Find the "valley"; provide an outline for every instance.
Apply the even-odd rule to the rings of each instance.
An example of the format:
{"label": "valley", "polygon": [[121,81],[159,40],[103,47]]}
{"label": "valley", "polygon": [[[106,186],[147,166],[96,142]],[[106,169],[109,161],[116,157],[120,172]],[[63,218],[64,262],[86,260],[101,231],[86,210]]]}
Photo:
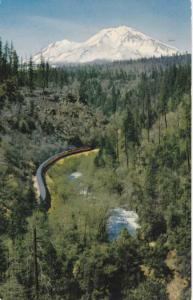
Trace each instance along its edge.
{"label": "valley", "polygon": [[[190,174],[191,157],[190,153],[191,69],[191,55],[179,55],[97,64],[84,64],[55,67],[42,59],[39,64],[35,64],[32,58],[27,62],[20,62],[16,52],[8,43],[0,44],[0,131],[0,177],[1,181],[0,202],[0,298],[8,300],[49,300],[54,299],[75,300],[147,300],[151,299],[170,300],[185,300],[190,299],[191,273],[190,260],[191,256],[190,237],[191,233]],[[53,164],[46,172],[46,182],[50,191],[51,203],[50,209],[39,206],[33,180],[39,166],[49,158],[71,145],[79,148],[86,145],[99,150],[64,158]],[[180,281],[178,293],[172,293],[172,287]]]}

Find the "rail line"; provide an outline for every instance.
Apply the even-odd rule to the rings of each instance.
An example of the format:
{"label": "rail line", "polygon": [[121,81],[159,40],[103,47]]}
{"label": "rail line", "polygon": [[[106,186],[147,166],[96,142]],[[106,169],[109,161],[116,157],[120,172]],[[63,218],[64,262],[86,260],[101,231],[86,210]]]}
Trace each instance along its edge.
{"label": "rail line", "polygon": [[36,174],[37,187],[39,192],[40,198],[40,204],[42,204],[45,208],[49,209],[51,204],[51,199],[49,191],[47,187],[45,178],[45,174],[49,167],[57,161],[65,157],[77,154],[78,153],[80,153],[90,151],[94,149],[93,147],[80,147],[78,148],[74,146],[70,146],[66,148],[61,152],[52,156],[42,163],[38,168]]}

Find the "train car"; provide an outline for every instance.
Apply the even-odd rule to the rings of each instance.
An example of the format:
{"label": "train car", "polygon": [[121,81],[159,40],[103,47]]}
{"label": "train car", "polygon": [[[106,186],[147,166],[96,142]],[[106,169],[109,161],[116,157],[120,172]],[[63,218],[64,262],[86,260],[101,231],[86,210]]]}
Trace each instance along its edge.
{"label": "train car", "polygon": [[51,165],[60,159],[61,159],[68,156],[75,155],[75,154],[93,150],[93,147],[86,146],[78,148],[74,146],[70,146],[66,148],[61,152],[52,156],[42,163],[38,168],[36,174],[37,183],[40,196],[40,202],[48,210],[51,204],[51,200],[48,188],[47,187],[45,179],[45,173]]}

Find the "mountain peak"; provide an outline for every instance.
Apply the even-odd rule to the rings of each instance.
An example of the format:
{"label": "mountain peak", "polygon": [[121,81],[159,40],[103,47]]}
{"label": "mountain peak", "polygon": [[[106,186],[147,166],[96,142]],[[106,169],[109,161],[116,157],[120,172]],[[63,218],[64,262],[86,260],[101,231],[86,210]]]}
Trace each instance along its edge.
{"label": "mountain peak", "polygon": [[104,28],[83,43],[76,43],[65,39],[51,44],[36,55],[34,57],[35,64],[39,62],[41,55],[52,64],[81,63],[85,63],[100,60],[110,61],[136,59],[152,57],[168,56],[178,54],[179,50],[153,38],[131,27],[123,25],[118,27]]}
{"label": "mountain peak", "polygon": [[125,25],[121,25],[121,26],[112,27],[104,29],[101,30],[104,31],[112,31],[116,32],[120,34],[124,34],[128,32],[134,33],[138,31],[137,30],[131,27]]}

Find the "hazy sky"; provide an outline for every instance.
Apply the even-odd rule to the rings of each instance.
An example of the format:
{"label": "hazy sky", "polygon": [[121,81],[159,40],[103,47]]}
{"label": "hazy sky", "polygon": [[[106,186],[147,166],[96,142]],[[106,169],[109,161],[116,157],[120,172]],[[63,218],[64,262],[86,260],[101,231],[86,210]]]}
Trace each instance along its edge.
{"label": "hazy sky", "polygon": [[66,38],[75,41],[83,41],[101,29],[121,25],[128,25],[178,48],[181,50],[186,50],[190,51],[191,47],[191,4],[190,0],[0,0],[0,35],[3,40],[12,40],[17,51],[23,56],[35,53],[52,42]]}

